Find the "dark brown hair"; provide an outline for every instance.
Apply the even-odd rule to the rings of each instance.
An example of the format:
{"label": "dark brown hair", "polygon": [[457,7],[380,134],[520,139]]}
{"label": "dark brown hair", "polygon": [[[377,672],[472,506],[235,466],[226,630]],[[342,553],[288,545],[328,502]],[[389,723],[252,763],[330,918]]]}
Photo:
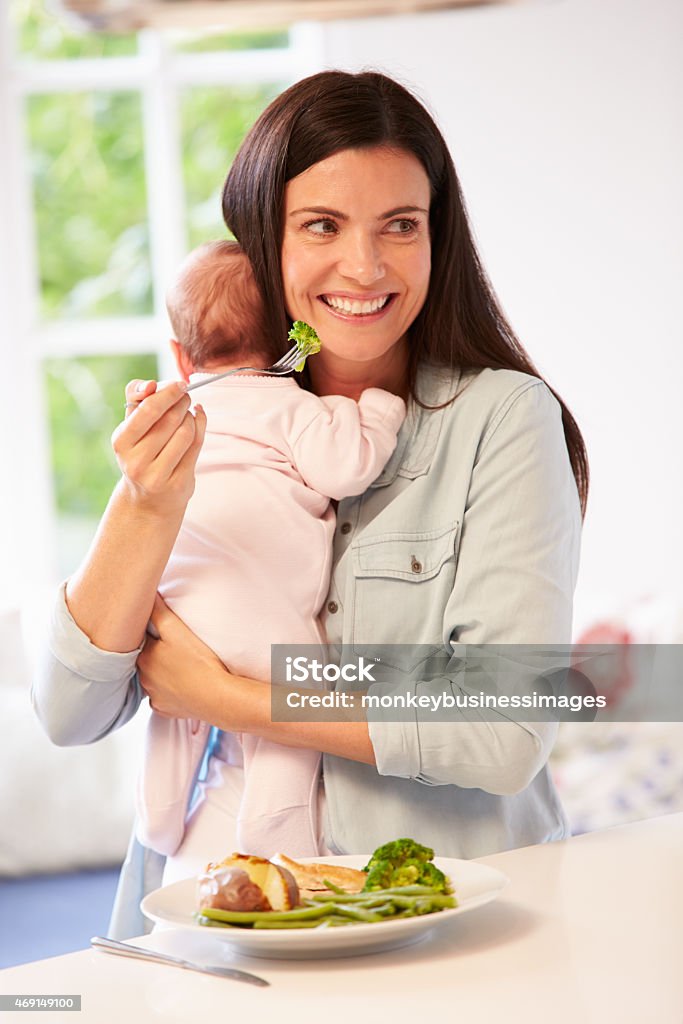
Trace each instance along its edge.
{"label": "dark brown hair", "polygon": [[196,368],[207,369],[233,359],[270,362],[264,308],[247,256],[237,242],[220,240],[203,244],[192,251],[181,266],[176,279],[166,295],[166,305],[175,337]]}
{"label": "dark brown hair", "polygon": [[[325,71],[300,81],[278,96],[261,115],[245,139],[228,174],[223,191],[223,212],[226,224],[248,253],[263,300],[270,338],[284,339],[289,328],[284,297],[281,262],[285,184],[308,168],[342,150],[385,146],[410,152],[422,163],[431,184],[430,226],[432,262],[429,290],[424,306],[411,326],[408,371],[410,394],[418,402],[415,389],[418,364],[425,359],[437,364],[459,369],[504,368],[521,371],[543,379],[508,323],[477,254],[456,172],[446,144],[431,115],[411,93],[393,79],[375,72]],[[589,474],[587,454],[578,425],[559,395],[550,389],[560,403],[566,442],[584,514],[587,500]]]}

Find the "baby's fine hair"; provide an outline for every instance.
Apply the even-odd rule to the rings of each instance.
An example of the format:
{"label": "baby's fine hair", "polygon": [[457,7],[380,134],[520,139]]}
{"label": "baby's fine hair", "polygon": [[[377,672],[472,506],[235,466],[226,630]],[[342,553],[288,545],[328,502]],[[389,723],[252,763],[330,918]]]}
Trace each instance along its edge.
{"label": "baby's fine hair", "polygon": [[175,337],[196,369],[205,369],[236,359],[253,362],[268,357],[270,346],[267,340],[263,306],[247,256],[236,241],[220,240],[205,243],[193,250],[181,265],[176,280],[167,293],[166,304]]}

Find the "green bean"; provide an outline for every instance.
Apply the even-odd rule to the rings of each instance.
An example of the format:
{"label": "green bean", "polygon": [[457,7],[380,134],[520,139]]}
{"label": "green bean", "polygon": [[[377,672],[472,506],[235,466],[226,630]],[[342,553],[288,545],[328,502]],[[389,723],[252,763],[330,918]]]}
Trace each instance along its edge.
{"label": "green bean", "polygon": [[375,894],[366,894],[365,898],[351,899],[348,894],[340,894],[323,898],[315,897],[311,898],[311,904],[317,906],[330,904],[334,906],[337,902],[341,902],[348,906],[355,905],[360,906],[366,909],[373,909],[377,906],[381,906],[387,904],[387,897],[382,894],[375,896]]}
{"label": "green bean", "polygon": [[365,923],[374,923],[382,920],[382,916],[376,913],[371,910],[367,910],[357,905],[353,906],[341,904],[333,904],[335,913]]}
{"label": "green bean", "polygon": [[392,901],[381,904],[372,906],[375,913],[382,917],[387,917],[396,916],[398,910]]}
{"label": "green bean", "polygon": [[327,904],[315,906],[306,906],[286,911],[256,911],[250,912],[228,911],[212,908],[203,908],[201,912],[203,916],[216,921],[228,924],[252,924],[264,920],[271,922],[281,920],[288,921],[313,919],[322,917],[332,912]]}
{"label": "green bean", "polygon": [[345,896],[349,894],[343,889],[337,885],[326,879],[323,879],[323,884],[334,894]]}
{"label": "green bean", "polygon": [[400,909],[416,909],[416,907],[423,904],[427,904],[434,910],[447,909],[457,907],[457,901],[454,896],[444,895],[435,895],[427,898],[395,896],[391,897],[391,903],[396,907]]}
{"label": "green bean", "polygon": [[[398,887],[356,893],[344,893],[344,902],[364,902],[369,900],[390,898],[394,895],[403,896],[431,896],[444,895],[441,891],[434,888],[418,885]],[[335,893],[329,894],[321,893],[308,898],[308,902],[315,902],[334,901],[339,894]]]}

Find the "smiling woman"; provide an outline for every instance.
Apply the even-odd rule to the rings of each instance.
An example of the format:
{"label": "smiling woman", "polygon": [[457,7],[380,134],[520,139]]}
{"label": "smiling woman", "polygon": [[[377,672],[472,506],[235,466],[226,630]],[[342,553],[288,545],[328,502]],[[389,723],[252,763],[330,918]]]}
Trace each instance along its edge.
{"label": "smiling woman", "polygon": [[[288,325],[285,289],[286,271],[280,250],[286,237],[286,195],[303,175],[315,171],[315,184],[321,184],[320,171],[329,159],[361,160],[368,150],[385,149],[417,163],[429,181],[429,224],[431,264],[427,297],[413,319],[404,382],[413,398],[419,401],[416,391],[418,368],[426,358],[440,365],[468,370],[512,368],[540,379],[540,375],[506,319],[482,265],[473,240],[458,178],[444,139],[431,117],[410,92],[386,76],[371,71],[356,75],[331,70],[304,80],[281,94],[261,115],[245,140],[224,184],[223,213],[227,225],[249,254],[265,305],[270,330],[275,337],[285,335]],[[567,449],[584,512],[587,498],[588,462],[581,434],[571,412],[551,388],[560,404]],[[334,195],[345,179],[331,181],[332,190],[321,206],[339,211]],[[353,178],[357,192],[365,191],[366,180],[361,176]],[[291,208],[319,205],[313,196]],[[331,224],[323,223],[316,230],[335,233]],[[388,201],[374,216],[392,210]]]}
{"label": "smiling woman", "polygon": [[[298,431],[291,445],[279,447],[269,472],[287,484],[315,463],[325,479],[325,523],[334,524],[329,498],[339,497],[330,572],[322,572],[314,627],[333,645],[364,655],[368,647],[385,644],[394,660],[401,644],[447,653],[448,665],[437,682],[458,693],[473,685],[463,669],[463,651],[484,644],[566,644],[570,638],[573,588],[577,573],[581,509],[587,490],[587,463],[581,435],[569,411],[543,381],[505,319],[475,251],[452,159],[432,117],[406,89],[382,74],[325,72],[295,84],[270,104],[244,140],[222,191],[224,218],[250,261],[271,340],[284,339],[294,317],[310,321],[323,341],[303,384],[334,411],[346,402],[365,424],[368,397],[390,409],[405,396],[409,408],[392,455],[359,488],[338,492],[341,461],[324,454],[322,430]],[[89,556],[58,598],[54,634],[35,693],[36,707],[50,733],[63,744],[95,739],[130,718],[146,694],[160,721],[182,731],[189,722],[207,772],[195,790],[194,762],[163,776],[183,794],[178,842],[168,859],[171,873],[210,858],[258,793],[277,803],[277,828],[261,824],[263,845],[276,842],[294,819],[295,766],[322,754],[322,770],[316,769],[306,828],[293,827],[288,855],[314,840],[322,852],[359,853],[406,834],[448,856],[470,857],[565,836],[567,826],[546,766],[558,727],[552,722],[515,722],[493,710],[489,721],[472,721],[465,710],[453,719],[272,721],[269,663],[279,626],[268,618],[274,598],[254,599],[257,581],[271,581],[283,608],[295,608],[303,564],[265,557],[261,538],[287,537],[291,521],[266,500],[243,515],[232,488],[212,505],[222,522],[230,559],[224,582],[237,610],[253,607],[235,644],[217,653],[155,595],[195,485],[213,455],[222,420],[209,418],[206,449],[199,455],[206,420],[180,388],[132,382],[126,396],[141,406],[116,431],[115,449],[123,474]],[[124,874],[116,926],[121,937],[143,929],[134,913],[141,890],[158,884],[165,862],[135,840]],[[420,659],[408,666],[416,693],[433,692]],[[247,753],[260,738],[272,759],[255,772]],[[234,670],[248,626],[248,652],[259,671]],[[232,624],[227,598],[212,600],[210,618]],[[392,693],[391,674],[372,688],[377,697]],[[247,550],[253,556],[250,571],[234,569]],[[266,411],[271,419],[281,406],[274,393]],[[150,613],[153,635],[141,646]],[[317,810],[321,830],[310,829]]]}
{"label": "smiling woman", "polygon": [[[344,150],[316,164],[286,183],[282,256],[285,302],[290,318],[308,320],[326,341],[319,358],[311,368],[315,387],[323,375],[335,381],[334,391],[357,397],[370,380],[400,391],[407,364],[408,329],[421,309],[428,292],[431,258],[429,227],[430,184],[422,164],[410,153],[386,148]],[[380,369],[383,364],[392,369],[390,378]]]}

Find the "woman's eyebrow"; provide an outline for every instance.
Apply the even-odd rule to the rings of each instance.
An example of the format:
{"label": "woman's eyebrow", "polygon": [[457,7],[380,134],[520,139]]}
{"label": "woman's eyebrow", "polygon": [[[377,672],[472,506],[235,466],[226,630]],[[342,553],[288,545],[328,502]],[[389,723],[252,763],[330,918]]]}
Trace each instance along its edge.
{"label": "woman's eyebrow", "polygon": [[377,219],[385,219],[402,214],[417,212],[428,214],[429,212],[427,209],[416,206],[404,206],[395,208],[384,213]]}
{"label": "woman's eyebrow", "polygon": [[[317,206],[313,206],[295,210],[290,212],[289,216],[292,216],[303,213],[313,213],[323,215],[332,216],[341,220],[349,220],[348,216],[340,211],[325,207]],[[381,220],[395,216],[408,213],[417,212],[428,214],[429,210],[416,206],[408,205],[394,208],[379,215],[376,219]]]}
{"label": "woman's eyebrow", "polygon": [[303,213],[314,213],[324,215],[332,216],[342,220],[348,220],[348,216],[339,211],[324,207],[318,206],[313,206],[311,207],[298,209],[290,212],[289,216],[292,216]]}

